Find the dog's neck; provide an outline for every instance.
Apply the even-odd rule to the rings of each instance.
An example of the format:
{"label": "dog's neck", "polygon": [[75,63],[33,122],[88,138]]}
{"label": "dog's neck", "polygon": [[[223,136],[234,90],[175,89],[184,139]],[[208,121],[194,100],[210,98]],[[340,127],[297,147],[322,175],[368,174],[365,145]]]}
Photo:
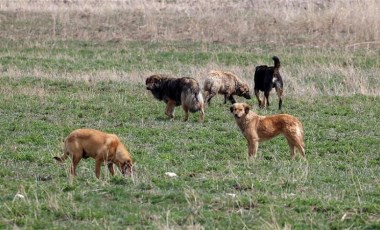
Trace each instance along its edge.
{"label": "dog's neck", "polygon": [[242,132],[243,131],[248,127],[249,127],[249,126],[254,118],[257,117],[257,114],[251,111],[249,111],[248,114],[245,115],[239,118],[237,118],[235,117],[236,120],[238,125]]}

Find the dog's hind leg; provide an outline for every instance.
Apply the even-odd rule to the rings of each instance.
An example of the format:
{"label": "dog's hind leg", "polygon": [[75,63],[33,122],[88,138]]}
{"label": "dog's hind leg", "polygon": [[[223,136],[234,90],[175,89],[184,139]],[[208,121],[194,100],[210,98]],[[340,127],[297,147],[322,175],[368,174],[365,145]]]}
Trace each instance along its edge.
{"label": "dog's hind leg", "polygon": [[291,159],[294,160],[295,158],[295,147],[291,141],[289,140],[288,139],[289,150],[290,148]]}
{"label": "dog's hind leg", "polygon": [[257,99],[259,107],[262,108],[262,102],[260,98],[260,92],[257,88],[256,90],[255,88],[254,93]]}
{"label": "dog's hind leg", "polygon": [[283,109],[282,108],[282,99],[283,89],[278,87],[275,87],[275,89],[279,99],[279,110]]}
{"label": "dog's hind leg", "polygon": [[211,103],[211,99],[217,94],[211,93],[206,96],[206,100],[209,106]]}
{"label": "dog's hind leg", "polygon": [[305,146],[303,141],[301,138],[301,140],[297,142],[296,146],[300,153],[302,158],[306,160],[305,150]]}
{"label": "dog's hind leg", "polygon": [[269,99],[270,91],[266,91],[264,92],[264,96],[263,107],[265,108],[267,105],[269,107],[270,106]]}
{"label": "dog's hind leg", "polygon": [[73,176],[77,175],[76,174],[76,168],[78,164],[82,157],[82,154],[77,154],[73,153],[72,156],[71,174]]}
{"label": "dog's hind leg", "polygon": [[305,150],[303,146],[299,145],[301,146],[297,146],[297,147],[301,154],[301,157],[306,160]]}
{"label": "dog's hind leg", "polygon": [[302,159],[306,159],[305,154],[305,152],[302,141],[300,141],[298,137],[287,137],[287,139],[291,155],[291,159],[294,160],[295,158],[295,148],[296,148],[300,151]]}
{"label": "dog's hind leg", "polygon": [[206,90],[204,92],[205,96],[205,100],[209,106],[212,98],[213,97],[216,95],[211,92]]}
{"label": "dog's hind leg", "polygon": [[182,107],[185,113],[185,116],[183,122],[184,120],[184,122],[188,120],[189,114],[189,110],[188,106],[183,104]]}

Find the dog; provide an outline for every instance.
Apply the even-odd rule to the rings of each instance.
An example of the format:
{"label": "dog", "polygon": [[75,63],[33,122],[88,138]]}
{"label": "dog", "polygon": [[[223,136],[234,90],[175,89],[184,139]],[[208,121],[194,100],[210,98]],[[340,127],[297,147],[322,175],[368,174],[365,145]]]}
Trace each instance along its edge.
{"label": "dog", "polygon": [[189,116],[189,112],[193,113],[199,111],[200,115],[199,121],[203,122],[205,117],[204,104],[203,96],[202,95],[199,84],[194,78],[187,77],[179,78],[173,78],[166,75],[161,75],[157,74],[151,76],[146,79],[146,89],[150,91],[156,99],[160,101],[164,101],[166,104],[165,114],[170,118],[174,118],[174,111],[175,107],[181,105],[185,113],[184,121],[187,121]]}
{"label": "dog", "polygon": [[62,162],[70,156],[72,159],[72,163],[70,172],[72,176],[76,176],[76,167],[81,159],[90,157],[95,159],[96,163],[95,170],[96,177],[99,178],[101,166],[103,162],[107,164],[110,174],[115,175],[113,164],[118,166],[123,175],[127,175],[127,170],[130,175],[132,172],[132,166],[133,162],[130,154],[126,148],[121,142],[117,135],[105,133],[101,131],[93,129],[77,129],[72,132],[65,138],[64,145],[64,154],[60,157],[54,157],[57,161]]}
{"label": "dog", "polygon": [[[279,99],[279,110],[283,109],[282,108],[283,83],[283,81],[279,71],[281,65],[278,57],[274,56],[271,58],[274,62],[274,66],[270,67],[263,65],[257,66],[255,70],[254,79],[254,92],[259,104],[260,109],[270,105],[269,100],[269,95],[272,89],[275,88],[277,94]],[[264,91],[264,97],[262,102],[259,95],[260,91]]]}
{"label": "dog", "polygon": [[231,113],[233,114],[237,124],[246,139],[248,143],[248,155],[251,156],[256,157],[259,142],[271,139],[280,134],[283,134],[287,140],[289,146],[292,159],[295,159],[295,147],[299,150],[303,159],[306,159],[305,155],[304,132],[302,124],[296,117],[286,114],[281,114],[269,116],[260,116],[250,110],[250,106],[245,103],[235,103],[230,108]]}
{"label": "dog", "polygon": [[211,99],[217,94],[224,94],[224,103],[225,105],[228,99],[232,104],[236,102],[233,95],[241,96],[247,99],[251,99],[249,88],[248,84],[244,82],[237,76],[230,72],[225,72],[223,71],[211,70],[205,80],[204,84],[204,88],[205,96],[207,103],[210,104]]}

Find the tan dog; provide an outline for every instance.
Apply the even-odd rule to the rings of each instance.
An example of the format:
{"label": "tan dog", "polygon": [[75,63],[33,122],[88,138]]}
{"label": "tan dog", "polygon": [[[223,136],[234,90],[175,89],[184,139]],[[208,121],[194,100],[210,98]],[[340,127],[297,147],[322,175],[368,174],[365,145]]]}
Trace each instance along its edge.
{"label": "tan dog", "polygon": [[113,164],[116,164],[124,176],[127,172],[132,173],[132,160],[128,151],[117,136],[92,129],[77,129],[70,133],[66,138],[64,144],[64,155],[60,157],[54,157],[57,161],[62,162],[69,156],[72,158],[71,175],[76,175],[76,169],[77,165],[81,159],[91,157],[96,160],[95,174],[98,179],[100,176],[100,171],[102,163],[105,162],[108,166],[111,175],[114,175],[114,171]]}
{"label": "tan dog", "polygon": [[247,100],[251,98],[248,84],[244,82],[238,77],[230,72],[218,71],[214,71],[216,70],[210,72],[205,80],[204,84],[204,88],[205,96],[207,103],[210,104],[211,99],[217,94],[224,94],[224,103],[226,103],[228,99],[232,104],[236,102],[232,95],[244,96]]}
{"label": "tan dog", "polygon": [[260,142],[271,139],[277,135],[282,134],[286,137],[290,150],[292,159],[295,159],[295,147],[300,151],[302,158],[305,158],[304,133],[302,123],[296,118],[287,114],[283,114],[268,116],[260,116],[250,110],[249,104],[244,103],[235,103],[230,108],[240,129],[248,142],[248,155],[255,157]]}

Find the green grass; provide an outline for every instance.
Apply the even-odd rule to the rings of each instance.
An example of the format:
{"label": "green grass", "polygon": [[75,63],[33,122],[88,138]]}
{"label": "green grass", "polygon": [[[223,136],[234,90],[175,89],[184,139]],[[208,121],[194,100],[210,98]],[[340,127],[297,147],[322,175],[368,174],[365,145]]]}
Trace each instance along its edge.
{"label": "green grass", "polygon": [[[183,111],[176,108],[176,118],[171,122],[164,116],[164,104],[155,100],[142,83],[107,80],[91,82],[73,79],[41,78],[33,76],[33,70],[38,69],[49,75],[63,71],[80,74],[91,71],[115,69],[128,75],[128,71],[150,72],[161,68],[171,71],[184,66],[203,66],[215,63],[224,66],[248,66],[251,60],[269,60],[267,53],[280,53],[288,65],[308,65],[312,62],[323,67],[332,50],[292,50],[283,47],[271,48],[263,47],[260,53],[249,52],[252,47],[227,46],[218,44],[170,43],[144,43],[134,42],[123,44],[80,42],[59,42],[45,44],[2,41],[0,55],[2,74],[0,78],[0,228],[55,228],[59,229],[84,228],[100,229],[109,228],[172,228],[241,229],[246,228],[343,229],[347,228],[374,229],[380,228],[380,141],[379,118],[380,106],[379,97],[354,94],[350,96],[296,96],[291,91],[284,99],[284,111],[300,118],[305,127],[307,161],[292,160],[285,140],[281,137],[260,144],[257,160],[248,159],[246,143],[229,111],[229,105],[224,105],[220,95],[206,111],[206,123],[198,123],[198,114],[192,114],[188,122],[181,122]],[[100,180],[95,179],[93,159],[80,161],[77,177],[71,183],[67,177],[68,160],[63,167],[54,162],[53,157],[61,154],[63,138],[70,132],[81,127],[95,128],[120,135],[136,162],[134,178],[123,178],[120,173],[112,178],[103,166]],[[369,69],[378,67],[378,61],[372,60],[376,55],[367,57],[358,52],[349,55],[356,58],[357,68]],[[264,115],[277,113],[277,100],[273,94],[271,107],[257,112]],[[179,177],[169,179],[164,172],[175,172]],[[19,69],[22,76],[13,76],[9,69]],[[339,64],[343,59],[336,55],[329,60]],[[257,110],[256,100],[249,100],[250,104]],[[320,81],[326,85],[334,85],[339,83]],[[16,198],[15,194],[21,194],[26,198]]]}

